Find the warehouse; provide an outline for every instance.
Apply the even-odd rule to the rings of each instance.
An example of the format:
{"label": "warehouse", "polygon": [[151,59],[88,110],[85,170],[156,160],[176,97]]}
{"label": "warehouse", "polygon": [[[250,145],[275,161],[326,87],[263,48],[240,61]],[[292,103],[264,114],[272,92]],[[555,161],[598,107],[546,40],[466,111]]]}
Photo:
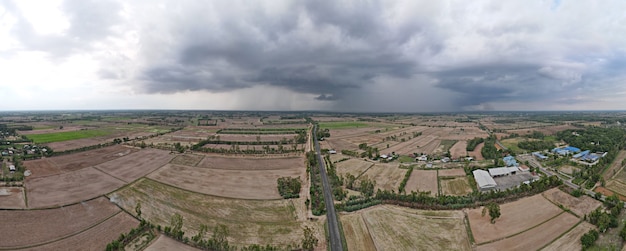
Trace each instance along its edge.
{"label": "warehouse", "polygon": [[473,173],[475,179],[478,186],[481,191],[489,190],[495,188],[497,185],[494,179],[490,176],[489,172],[482,170],[474,170]]}

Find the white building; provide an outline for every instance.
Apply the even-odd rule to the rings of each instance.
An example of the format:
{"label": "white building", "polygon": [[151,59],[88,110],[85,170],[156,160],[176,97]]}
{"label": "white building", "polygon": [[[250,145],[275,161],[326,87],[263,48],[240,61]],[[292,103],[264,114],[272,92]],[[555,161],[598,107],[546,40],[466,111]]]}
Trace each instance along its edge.
{"label": "white building", "polygon": [[506,167],[492,168],[488,169],[489,173],[491,177],[505,176],[506,175],[515,174],[515,173],[520,170],[516,167],[515,166],[511,167]]}
{"label": "white building", "polygon": [[487,190],[495,188],[497,185],[495,181],[491,176],[489,172],[482,170],[478,169],[473,171],[473,174],[477,184],[480,190]]}

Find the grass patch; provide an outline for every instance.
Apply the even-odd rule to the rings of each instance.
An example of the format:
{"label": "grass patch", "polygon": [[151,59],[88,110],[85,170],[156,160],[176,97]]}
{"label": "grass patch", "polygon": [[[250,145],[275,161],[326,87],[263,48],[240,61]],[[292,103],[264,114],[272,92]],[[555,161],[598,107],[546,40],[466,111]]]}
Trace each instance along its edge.
{"label": "grass patch", "polygon": [[107,131],[97,130],[80,130],[78,131],[74,131],[51,133],[30,135],[26,136],[35,143],[48,143],[66,141],[87,138],[97,137],[102,136],[106,136],[111,133]]}
{"label": "grass patch", "polygon": [[440,144],[440,146],[443,146],[443,152],[448,152],[453,145],[459,141],[456,140],[442,140]]}
{"label": "grass patch", "polygon": [[408,156],[400,156],[398,159],[399,162],[404,163],[409,163],[414,162],[416,161],[412,158]]}
{"label": "grass patch", "polygon": [[352,122],[348,121],[350,122],[327,122],[319,123],[320,128],[327,129],[347,129],[352,128],[367,127],[371,126],[367,123],[359,122]]}

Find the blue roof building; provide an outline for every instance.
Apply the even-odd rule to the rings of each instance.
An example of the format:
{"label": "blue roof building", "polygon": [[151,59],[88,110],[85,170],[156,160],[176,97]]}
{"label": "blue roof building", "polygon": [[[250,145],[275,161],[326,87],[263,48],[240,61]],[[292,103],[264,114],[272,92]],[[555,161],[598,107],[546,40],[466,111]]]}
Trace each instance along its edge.
{"label": "blue roof building", "polygon": [[540,160],[544,160],[548,158],[547,156],[543,155],[539,152],[534,152],[532,153],[533,155],[534,156],[540,159]]}
{"label": "blue roof building", "polygon": [[572,153],[577,153],[581,151],[580,149],[575,147],[569,146],[565,147],[563,149],[568,151]]}
{"label": "blue roof building", "polygon": [[577,154],[573,155],[574,156],[572,157],[577,159],[585,156],[589,154],[590,152],[590,150],[586,150],[586,151],[581,152]]}
{"label": "blue roof building", "polygon": [[513,166],[517,166],[517,163],[514,157],[509,155],[509,156],[504,157],[503,159],[507,167]]}

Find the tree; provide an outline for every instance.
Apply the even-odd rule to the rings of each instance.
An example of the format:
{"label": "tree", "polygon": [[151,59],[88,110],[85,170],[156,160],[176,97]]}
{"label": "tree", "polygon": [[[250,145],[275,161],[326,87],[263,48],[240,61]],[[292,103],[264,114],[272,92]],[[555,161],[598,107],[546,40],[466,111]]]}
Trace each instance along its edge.
{"label": "tree", "polygon": [[593,229],[588,232],[581,237],[581,241],[583,248],[584,249],[585,249],[592,246],[599,236],[599,232],[594,229]]}
{"label": "tree", "polygon": [[182,233],[183,220],[183,216],[178,213],[176,213],[171,217],[170,222],[171,232],[173,236],[180,240],[183,237],[184,233],[183,231]]}
{"label": "tree", "polygon": [[302,249],[305,250],[312,250],[316,247],[318,243],[318,239],[314,236],[312,229],[307,226],[303,229],[304,235],[304,237],[302,241]]}
{"label": "tree", "polygon": [[141,219],[141,202],[138,202],[135,207],[135,211],[137,215],[137,217]]}
{"label": "tree", "polygon": [[486,211],[488,212],[491,219],[490,218],[490,222],[493,224],[495,223],[495,219],[499,218],[501,214],[499,205],[498,204],[494,202],[491,202],[488,204],[483,208],[482,215],[483,216],[485,215]]}

